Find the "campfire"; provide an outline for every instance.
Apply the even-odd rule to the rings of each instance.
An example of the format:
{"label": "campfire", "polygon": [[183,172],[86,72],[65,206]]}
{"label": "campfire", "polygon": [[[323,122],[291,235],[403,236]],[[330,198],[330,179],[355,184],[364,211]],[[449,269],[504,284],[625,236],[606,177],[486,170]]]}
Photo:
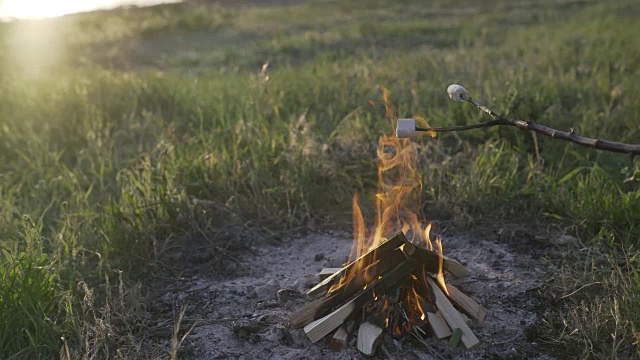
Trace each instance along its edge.
{"label": "campfire", "polygon": [[[308,338],[314,343],[328,337],[330,347],[335,350],[343,349],[354,340],[359,351],[366,355],[373,355],[385,334],[394,337],[412,336],[422,343],[428,335],[449,340],[449,346],[456,348],[460,342],[468,349],[480,343],[468,325],[470,321],[467,315],[479,321],[484,319],[486,311],[482,306],[453,286],[445,282],[445,273],[457,278],[469,276],[469,271],[458,261],[445,257],[439,237],[431,240],[431,222],[421,218],[416,210],[420,208],[421,179],[416,167],[417,150],[411,139],[403,139],[392,136],[382,136],[380,140],[377,154],[379,159],[377,204],[377,214],[373,230],[367,233],[357,192],[353,200],[354,243],[349,260],[342,268],[324,269],[319,275],[322,280],[306,294],[313,299],[289,317],[292,326],[303,327]],[[387,90],[382,87],[387,117],[394,117]]]}

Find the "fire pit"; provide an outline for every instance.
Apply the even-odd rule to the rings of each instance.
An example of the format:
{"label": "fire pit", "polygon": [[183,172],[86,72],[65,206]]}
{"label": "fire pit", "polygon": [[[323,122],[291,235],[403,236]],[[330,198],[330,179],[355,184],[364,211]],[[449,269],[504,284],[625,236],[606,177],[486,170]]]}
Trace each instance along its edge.
{"label": "fire pit", "polygon": [[[420,209],[421,178],[416,166],[417,151],[410,139],[403,139],[392,136],[382,136],[380,140],[377,153],[379,160],[376,224],[368,235],[356,192],[353,202],[354,242],[349,261],[342,268],[322,270],[321,276],[326,278],[306,293],[312,300],[289,316],[291,326],[301,327],[312,342],[317,342],[324,338],[330,338],[329,345],[334,350],[344,349],[353,337],[359,351],[366,355],[373,355],[385,332],[394,337],[413,336],[419,341],[432,334],[440,339],[449,338],[449,346],[456,348],[460,342],[468,349],[480,343],[468,325],[469,319],[465,314],[482,322],[487,312],[482,306],[453,286],[445,283],[445,272],[457,278],[467,277],[470,273],[460,262],[444,257],[440,238],[431,241],[431,222],[421,218],[415,209]],[[382,88],[388,116],[393,116],[386,89]]]}
{"label": "fire pit", "polygon": [[[366,355],[373,355],[385,330],[395,337],[410,335],[422,340],[431,333],[440,339],[450,338],[449,345],[455,348],[460,341],[468,349],[480,343],[468,325],[469,320],[465,313],[482,322],[487,310],[455,287],[444,282],[443,272],[447,272],[456,277],[466,277],[470,273],[458,261],[444,257],[438,252],[423,248],[408,241],[404,234],[401,232],[327,277],[309,291],[308,296],[317,298],[291,315],[289,319],[292,326],[304,326],[305,333],[312,342],[316,342],[331,334],[330,347],[337,351],[347,346],[351,334],[357,335],[357,349]],[[452,304],[456,305],[465,312],[459,312]]]}

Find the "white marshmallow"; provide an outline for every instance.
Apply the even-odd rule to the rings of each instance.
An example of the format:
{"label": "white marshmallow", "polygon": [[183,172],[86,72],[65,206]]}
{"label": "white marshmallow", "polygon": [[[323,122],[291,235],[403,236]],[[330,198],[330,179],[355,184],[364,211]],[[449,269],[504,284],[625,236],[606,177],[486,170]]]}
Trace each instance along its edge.
{"label": "white marshmallow", "polygon": [[416,120],[412,118],[408,118],[406,119],[398,119],[397,123],[396,132],[396,137],[401,138],[413,138],[417,136],[416,125]]}
{"label": "white marshmallow", "polygon": [[467,91],[463,86],[455,84],[451,84],[447,89],[447,92],[450,98],[455,101],[461,102],[465,102],[466,99],[470,99]]}

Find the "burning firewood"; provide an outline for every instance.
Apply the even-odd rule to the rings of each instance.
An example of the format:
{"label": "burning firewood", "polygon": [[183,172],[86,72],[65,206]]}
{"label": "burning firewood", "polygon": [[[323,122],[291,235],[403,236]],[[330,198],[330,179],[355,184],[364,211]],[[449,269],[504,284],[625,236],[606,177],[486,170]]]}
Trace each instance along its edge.
{"label": "burning firewood", "polygon": [[434,251],[422,248],[408,242],[404,250],[415,259],[424,265],[427,271],[433,273],[438,273],[438,266],[439,258],[443,258],[443,269],[457,278],[464,278],[470,276],[471,273],[458,261],[441,255]]}
{"label": "burning firewood", "polygon": [[328,315],[313,322],[304,327],[304,331],[312,342],[316,342],[341,325],[347,317],[356,311],[362,308],[371,301],[377,300],[376,291],[382,293],[388,290],[410,274],[413,269],[413,264],[411,260],[407,260],[380,278],[372,284],[368,286],[347,303]]}
{"label": "burning firewood", "polygon": [[[422,326],[429,326],[437,338],[444,339],[460,332],[460,341],[468,348],[475,346],[479,341],[452,302],[472,317],[481,321],[486,315],[486,309],[455,287],[440,281],[436,282],[432,277],[445,272],[460,277],[469,275],[468,270],[456,260],[445,258],[438,252],[425,249],[408,241],[403,233],[399,233],[327,277],[307,293],[314,299],[291,315],[289,319],[292,326],[304,326],[305,333],[312,342],[316,342],[333,332],[330,347],[335,350],[343,349],[348,344],[352,329],[357,328],[357,347],[364,355],[373,355],[386,332],[395,337],[410,333],[421,338],[427,335]],[[362,321],[358,327],[354,326],[358,319]]]}
{"label": "burning firewood", "polygon": [[[340,273],[352,279],[343,286],[332,289],[329,284],[333,285],[337,278],[327,278],[321,283],[326,292],[324,296],[308,304],[290,316],[290,323],[294,326],[303,326],[312,321],[328,309],[333,308],[357,293],[367,286],[367,281],[371,279],[376,279],[395,265],[404,261],[407,257],[400,248],[393,249],[389,246],[380,246],[377,251],[380,256],[384,256],[385,261],[376,260],[371,256],[364,256],[343,268]],[[375,261],[371,264],[367,265],[366,260]],[[359,268],[363,268],[361,272],[353,271]],[[360,276],[355,276],[355,273],[360,274]],[[308,294],[313,292],[312,288]]]}
{"label": "burning firewood", "polygon": [[329,276],[307,292],[307,295],[312,297],[318,295],[323,294],[333,285],[335,281],[340,279],[343,274],[358,266],[362,266],[364,264],[371,264],[377,258],[383,258],[386,252],[388,252],[398,248],[404,243],[402,238],[397,237],[393,237],[376,248],[371,250],[340,270]]}
{"label": "burning firewood", "polygon": [[342,269],[340,268],[324,268],[318,273],[318,277],[321,281],[326,279],[328,277],[333,275]]}

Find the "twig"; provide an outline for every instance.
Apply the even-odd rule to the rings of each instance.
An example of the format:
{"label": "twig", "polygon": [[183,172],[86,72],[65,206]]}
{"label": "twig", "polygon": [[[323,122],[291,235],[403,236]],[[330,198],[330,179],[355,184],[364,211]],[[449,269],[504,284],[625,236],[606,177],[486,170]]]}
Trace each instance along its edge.
{"label": "twig", "polygon": [[528,121],[505,118],[470,98],[462,98],[466,101],[471,103],[484,112],[493,118],[493,120],[476,124],[457,126],[434,128],[424,128],[416,127],[416,131],[437,132],[444,132],[463,131],[480,128],[484,128],[496,126],[512,126],[531,131],[556,139],[559,139],[575,143],[583,146],[612,152],[623,153],[634,155],[640,155],[640,144],[630,144],[590,138],[576,135],[572,129],[568,132],[555,129]]}
{"label": "twig", "polygon": [[416,332],[411,331],[410,334],[429,351],[430,354],[435,357],[435,358],[444,360],[444,357],[443,357],[430,346],[422,337],[415,333]]}
{"label": "twig", "polygon": [[516,339],[521,335],[521,331],[519,330],[518,330],[515,336],[506,340],[497,342],[493,342],[493,345],[498,345],[510,343]]}
{"label": "twig", "polygon": [[574,295],[578,292],[587,287],[599,284],[602,284],[602,282],[597,281],[595,282],[594,282],[587,284],[584,285],[574,291],[559,298],[556,300],[559,301],[565,299]]}
{"label": "twig", "polygon": [[174,324],[173,327],[171,345],[172,343],[171,359],[174,360],[178,359],[178,351],[182,345],[184,341],[189,335],[195,327],[196,323],[193,323],[187,331],[179,338],[180,328],[181,324],[184,319],[184,315],[186,311],[186,307],[182,307],[180,311],[179,316],[177,320]]}

